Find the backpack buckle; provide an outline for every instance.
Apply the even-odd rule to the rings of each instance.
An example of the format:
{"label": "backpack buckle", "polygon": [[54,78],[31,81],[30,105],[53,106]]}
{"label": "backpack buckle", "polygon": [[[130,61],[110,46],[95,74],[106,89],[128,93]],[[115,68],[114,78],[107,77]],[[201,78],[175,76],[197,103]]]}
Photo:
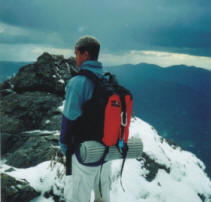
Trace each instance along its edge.
{"label": "backpack buckle", "polygon": [[124,147],[124,143],[123,139],[118,141],[118,145],[119,149],[122,149]]}
{"label": "backpack buckle", "polygon": [[121,115],[121,125],[125,127],[127,124],[127,113],[126,112],[122,112]]}

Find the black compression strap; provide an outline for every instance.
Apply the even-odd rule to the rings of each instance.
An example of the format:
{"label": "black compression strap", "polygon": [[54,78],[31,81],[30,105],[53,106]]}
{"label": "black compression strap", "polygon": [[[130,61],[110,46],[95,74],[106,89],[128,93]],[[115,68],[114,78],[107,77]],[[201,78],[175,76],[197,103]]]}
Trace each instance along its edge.
{"label": "black compression strap", "polygon": [[96,74],[91,71],[87,70],[82,70],[76,75],[83,75],[90,79],[95,85],[99,80],[100,79],[96,76],[98,75],[94,75]]}
{"label": "black compression strap", "polygon": [[122,164],[120,174],[120,183],[124,192],[125,192],[125,190],[122,183],[122,176],[124,165],[125,163],[128,150],[128,146],[129,145],[125,144],[123,149],[122,150],[123,161]]}
{"label": "black compression strap", "polygon": [[113,75],[109,72],[108,72],[104,74],[104,76],[108,76],[109,77],[109,81],[108,79],[109,83],[113,83],[114,79],[114,75]]}
{"label": "black compression strap", "polygon": [[105,160],[105,158],[109,151],[109,147],[107,146],[105,149],[103,156],[101,160],[101,165],[99,177],[99,189],[101,197],[102,199],[102,188],[101,179],[101,175],[103,164]]}
{"label": "black compression strap", "polygon": [[69,146],[66,152],[66,176],[71,175],[72,175],[72,152],[70,147]]}

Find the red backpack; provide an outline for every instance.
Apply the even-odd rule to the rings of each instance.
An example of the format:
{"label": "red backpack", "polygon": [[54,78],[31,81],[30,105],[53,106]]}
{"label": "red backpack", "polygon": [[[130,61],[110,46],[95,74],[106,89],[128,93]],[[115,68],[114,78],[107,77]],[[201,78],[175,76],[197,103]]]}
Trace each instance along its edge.
{"label": "red backpack", "polygon": [[[122,173],[123,168],[128,149],[127,143],[128,141],[130,121],[131,120],[133,100],[132,95],[127,89],[119,85],[115,78],[112,74],[108,73],[105,74],[101,77],[95,76],[97,75],[88,70],[82,70],[76,75],[81,75],[85,76],[93,82],[94,86],[94,90],[91,99],[85,102],[82,107],[82,114],[75,122],[71,132],[75,136],[71,137],[71,145],[68,146],[73,149],[73,145],[77,149],[79,144],[85,141],[91,140],[95,140],[105,145],[106,147],[104,154],[101,160],[94,164],[103,164],[105,157],[109,150],[109,146],[114,146],[115,144],[122,155],[123,159],[123,163],[122,167],[121,172]],[[84,165],[93,165],[93,163],[89,164]],[[77,153],[75,150],[76,155],[77,157]],[[70,163],[68,161],[67,165]],[[80,161],[80,158],[77,159]]]}
{"label": "red backpack", "polygon": [[76,140],[78,137],[80,143],[87,140],[96,140],[103,143],[106,146],[111,146],[116,145],[121,149],[127,143],[129,134],[129,128],[132,112],[132,107],[133,101],[131,93],[125,88],[119,85],[116,80],[114,76],[109,73],[104,74],[104,76],[100,78],[92,72],[88,70],[81,70],[78,75],[84,75],[92,81],[94,85],[94,91],[91,99],[84,103],[82,108],[83,112],[81,117],[79,117],[78,122],[77,135]]}

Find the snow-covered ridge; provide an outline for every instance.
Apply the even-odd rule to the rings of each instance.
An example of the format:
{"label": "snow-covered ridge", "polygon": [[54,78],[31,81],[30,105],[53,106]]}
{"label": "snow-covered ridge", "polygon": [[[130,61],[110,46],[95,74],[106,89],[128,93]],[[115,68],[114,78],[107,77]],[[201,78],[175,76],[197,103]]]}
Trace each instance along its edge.
{"label": "snow-covered ridge", "polygon": [[[137,118],[132,120],[130,131],[130,135],[141,138],[144,146],[144,153],[143,158],[139,160],[131,159],[126,160],[122,179],[125,192],[122,190],[119,179],[119,173],[122,161],[120,160],[113,161],[112,166],[112,170],[111,181],[112,179],[111,198],[111,202],[203,202],[211,202],[211,182],[204,171],[205,166],[196,156],[189,152],[183,150],[179,147],[169,145],[167,141],[158,135],[156,131],[147,123]],[[9,175],[21,180],[25,179],[29,182],[31,186],[42,193],[42,195],[33,200],[33,202],[49,202],[54,201],[52,197],[46,199],[43,195],[51,190],[53,190],[54,195],[63,196],[63,188],[65,180],[58,178],[58,170],[63,171],[63,164],[57,163],[53,170],[50,164],[50,160],[33,167],[25,169],[18,169],[14,168],[14,171],[6,172]],[[2,163],[1,168],[2,172],[5,172],[10,166]],[[153,164],[155,168],[150,167],[150,164]],[[152,177],[146,177],[150,175]]]}

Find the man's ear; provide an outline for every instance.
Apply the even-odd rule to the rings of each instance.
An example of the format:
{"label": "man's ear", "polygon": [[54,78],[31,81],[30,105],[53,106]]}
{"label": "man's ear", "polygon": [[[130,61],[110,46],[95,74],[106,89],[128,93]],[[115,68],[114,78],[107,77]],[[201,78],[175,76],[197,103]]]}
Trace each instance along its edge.
{"label": "man's ear", "polygon": [[84,59],[89,60],[90,58],[89,54],[87,50],[86,49],[84,53],[83,56],[84,54]]}

